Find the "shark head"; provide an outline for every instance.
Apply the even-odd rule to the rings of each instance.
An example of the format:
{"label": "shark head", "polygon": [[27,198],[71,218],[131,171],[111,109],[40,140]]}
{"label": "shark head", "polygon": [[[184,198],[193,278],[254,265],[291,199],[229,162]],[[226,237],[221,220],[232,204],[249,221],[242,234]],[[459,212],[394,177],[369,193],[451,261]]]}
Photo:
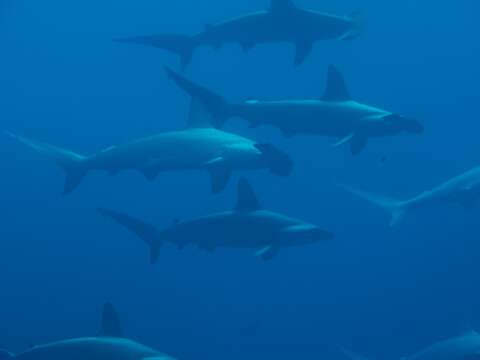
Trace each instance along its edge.
{"label": "shark head", "polygon": [[416,119],[402,115],[398,114],[392,114],[382,118],[382,123],[385,128],[392,132],[405,132],[415,134],[419,134],[424,132],[424,128],[422,124]]}
{"label": "shark head", "polygon": [[274,146],[270,144],[256,144],[255,146],[258,151],[260,151],[268,167],[273,174],[280,176],[288,176],[292,173],[293,169],[293,162],[289,156],[285,153]]}

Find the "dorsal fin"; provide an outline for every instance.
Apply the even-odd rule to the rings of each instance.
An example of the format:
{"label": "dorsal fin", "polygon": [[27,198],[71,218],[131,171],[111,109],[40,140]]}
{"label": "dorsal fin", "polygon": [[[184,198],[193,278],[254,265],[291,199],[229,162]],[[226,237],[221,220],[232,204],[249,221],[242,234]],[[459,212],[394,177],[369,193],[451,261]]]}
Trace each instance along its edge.
{"label": "dorsal fin", "polygon": [[214,116],[209,112],[206,106],[200,99],[193,97],[191,101],[188,118],[188,128],[208,128],[213,127],[214,120]]}
{"label": "dorsal fin", "polygon": [[235,210],[241,212],[248,212],[258,210],[262,208],[257,198],[252,186],[250,184],[246,179],[242,177],[239,182],[238,187],[238,196],[236,205]]}
{"label": "dorsal fin", "polygon": [[271,1],[270,10],[272,12],[276,12],[276,13],[280,12],[284,13],[292,10],[296,8],[296,7],[292,0],[273,0]]}
{"label": "dorsal fin", "polygon": [[349,92],[343,77],[339,71],[334,65],[330,65],[328,71],[327,79],[327,83],[325,93],[322,99],[328,101],[347,101],[351,99]]}
{"label": "dorsal fin", "polygon": [[104,304],[102,314],[100,332],[99,330],[98,336],[103,337],[123,337],[123,333],[117,311],[116,310],[113,304],[108,302]]}

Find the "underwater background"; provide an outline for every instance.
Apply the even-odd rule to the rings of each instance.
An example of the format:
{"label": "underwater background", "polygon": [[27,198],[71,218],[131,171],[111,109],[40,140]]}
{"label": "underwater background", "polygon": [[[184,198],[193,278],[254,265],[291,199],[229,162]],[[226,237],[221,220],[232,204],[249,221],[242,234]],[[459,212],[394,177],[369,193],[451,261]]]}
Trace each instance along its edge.
{"label": "underwater background", "polygon": [[[337,233],[334,241],[285,250],[273,262],[263,263],[246,251],[219,250],[212,254],[190,248],[180,251],[172,247],[163,248],[157,266],[149,265],[147,248],[129,233],[100,217],[94,208],[104,205],[148,219],[159,225],[233,207],[236,198],[234,181],[221,195],[211,196],[207,176],[202,173],[164,173],[152,184],[134,172],[111,178],[100,173],[89,174],[79,189],[68,197],[61,196],[63,177],[60,170],[5,136],[0,142],[2,158],[0,182],[0,347],[14,351],[65,337],[96,335],[100,305],[108,299],[118,306],[127,335],[182,359],[343,358],[337,347],[342,345],[377,359],[396,359],[460,331],[465,322],[480,328],[480,255],[479,226],[480,210],[466,211],[459,207],[417,212],[406,217],[401,227],[389,229],[387,215],[331,185],[335,179],[399,198],[409,197],[480,164],[480,91],[479,1],[471,1],[296,0],[298,5],[339,15],[361,10],[368,27],[363,35],[351,43],[321,42],[302,66],[292,67],[292,47],[284,45],[261,45],[246,56],[238,46],[229,45],[218,51],[201,47],[185,74],[232,100],[320,97],[323,93],[327,66],[333,62],[343,71],[353,98],[419,118],[427,130],[420,136],[403,136],[372,140],[362,155],[353,158],[347,148],[333,148],[330,140],[314,136],[299,136],[286,140],[275,128],[250,129],[242,120],[230,121],[226,129],[260,140],[271,142],[288,151],[295,161],[295,172],[283,180],[264,172],[248,174],[264,207],[304,219]],[[5,0],[1,4],[0,128],[87,154],[152,133],[180,128],[185,125],[189,100],[164,74],[163,65],[178,68],[176,57],[155,49],[114,44],[113,37],[169,31],[192,34],[208,24],[267,7],[268,0],[86,1],[82,2]]]}

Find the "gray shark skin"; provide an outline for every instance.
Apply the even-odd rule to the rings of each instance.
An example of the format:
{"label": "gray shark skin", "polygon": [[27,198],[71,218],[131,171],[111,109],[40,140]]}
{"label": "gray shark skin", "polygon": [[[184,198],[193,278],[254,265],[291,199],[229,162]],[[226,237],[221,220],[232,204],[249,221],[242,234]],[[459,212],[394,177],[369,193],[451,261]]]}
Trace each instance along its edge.
{"label": "gray shark skin", "polygon": [[353,155],[360,153],[365,147],[369,139],[396,135],[404,132],[417,134],[423,132],[423,127],[417,120],[381,109],[354,101],[351,97],[343,77],[334,65],[330,65],[328,72],[326,89],[322,98],[306,100],[287,100],[271,101],[249,100],[243,103],[235,104],[230,104],[221,96],[193,82],[170,69],[166,69],[168,76],[183,90],[191,96],[201,99],[214,116],[214,122],[215,126],[221,127],[228,118],[237,117],[247,120],[252,127],[267,125],[273,126],[281,130],[285,136],[291,137],[297,134],[311,134],[335,138],[339,141],[335,145],[349,144]]}
{"label": "gray shark skin", "polygon": [[66,180],[64,188],[64,194],[72,192],[80,183],[82,179],[90,170],[102,170],[114,175],[123,170],[135,170],[145,175],[147,179],[153,181],[161,171],[200,170],[208,171],[212,179],[212,192],[217,193],[223,190],[227,184],[233,170],[248,170],[267,169],[280,176],[288,176],[291,172],[293,166],[289,157],[273,146],[268,144],[258,144],[246,138],[216,129],[211,126],[211,117],[199,101],[193,100],[188,129],[163,133],[140,139],[124,145],[110,147],[91,156],[82,156],[66,150],[9,133],[8,134],[15,139],[56,162],[66,173]]}
{"label": "gray shark skin", "polygon": [[124,338],[119,325],[115,310],[111,304],[106,304],[104,308],[104,313],[102,323],[102,328],[97,337],[89,337],[70,339],[33,347],[23,352],[14,355],[5,351],[0,351],[0,359],[4,360],[8,359],[13,360],[83,360],[87,359],[98,360],[174,360],[173,358],[146,346],[131,340]]}
{"label": "gray shark skin", "polygon": [[[404,357],[401,360],[464,360],[468,359],[473,360],[479,358],[480,350],[480,334],[472,330],[469,330],[462,334],[434,344],[410,356]],[[352,360],[369,360],[361,355],[358,355],[348,350],[342,349],[343,353]]]}
{"label": "gray shark skin", "polygon": [[363,29],[358,13],[343,17],[299,8],[290,0],[273,0],[269,9],[218,23],[214,25],[207,25],[203,32],[193,35],[164,34],[116,39],[115,41],[125,43],[135,43],[155,47],[175,53],[180,56],[183,69],[187,66],[191,60],[195,48],[202,46],[210,46],[216,49],[227,43],[239,43],[246,52],[258,44],[271,43],[292,43],[296,48],[295,65],[301,64],[307,58],[316,42],[324,40],[351,40],[357,37]]}
{"label": "gray shark skin", "polygon": [[341,184],[336,185],[386,210],[391,214],[390,227],[398,224],[403,218],[406,212],[421,208],[435,207],[443,205],[460,205],[467,209],[472,208],[480,198],[480,167],[476,167],[430,190],[428,190],[408,200],[402,201],[393,199],[386,197],[373,194]]}
{"label": "gray shark skin", "polygon": [[212,251],[218,248],[239,248],[256,250],[255,255],[265,260],[269,260],[276,256],[281,248],[311,244],[316,242],[333,238],[333,234],[323,230],[314,225],[273,212],[262,209],[250,184],[243,178],[239,181],[238,190],[238,198],[236,207],[232,210],[201,217],[188,221],[175,222],[171,227],[161,230],[143,221],[121,213],[103,208],[99,209],[101,214],[115,221],[146,242],[150,249],[150,260],[152,264],[157,261],[160,248],[164,242],[169,242],[181,248],[191,244],[203,250]]}

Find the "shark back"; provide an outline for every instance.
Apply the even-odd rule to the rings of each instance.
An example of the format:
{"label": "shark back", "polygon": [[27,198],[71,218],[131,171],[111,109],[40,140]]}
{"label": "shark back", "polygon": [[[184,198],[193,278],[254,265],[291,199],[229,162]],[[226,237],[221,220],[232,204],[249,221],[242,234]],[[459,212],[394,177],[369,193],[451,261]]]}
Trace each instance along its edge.
{"label": "shark back", "polygon": [[480,359],[480,335],[472,331],[466,333],[434,344],[408,358],[410,360],[451,360]]}

